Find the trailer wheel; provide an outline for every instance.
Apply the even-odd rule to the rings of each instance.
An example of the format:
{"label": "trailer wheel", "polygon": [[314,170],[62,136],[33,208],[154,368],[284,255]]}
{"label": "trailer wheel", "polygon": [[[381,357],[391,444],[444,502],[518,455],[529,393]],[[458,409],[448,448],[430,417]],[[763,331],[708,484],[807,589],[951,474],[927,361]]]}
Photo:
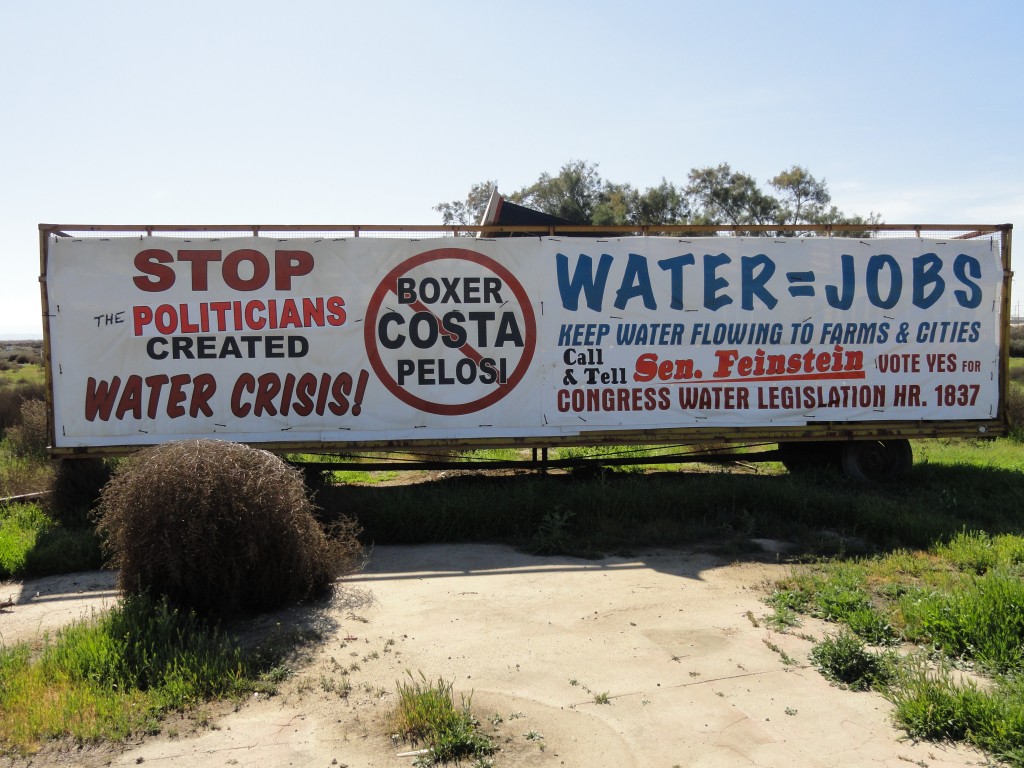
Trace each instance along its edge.
{"label": "trailer wheel", "polygon": [[905,474],[911,469],[913,462],[912,448],[908,440],[904,439],[894,440],[873,440],[853,441],[845,444],[842,451],[842,469],[848,477],[864,482],[879,482],[895,478]]}

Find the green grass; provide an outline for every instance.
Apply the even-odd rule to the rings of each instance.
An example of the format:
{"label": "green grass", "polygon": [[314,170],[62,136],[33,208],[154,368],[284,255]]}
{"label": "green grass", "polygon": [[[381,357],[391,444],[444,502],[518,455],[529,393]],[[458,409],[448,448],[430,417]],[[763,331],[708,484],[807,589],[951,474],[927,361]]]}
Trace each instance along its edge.
{"label": "green grass", "polygon": [[[992,535],[978,531],[962,531],[922,551],[897,550],[887,554],[850,561],[832,560],[797,568],[769,599],[776,613],[788,619],[794,611],[814,615],[842,625],[845,629],[815,646],[811,658],[827,677],[855,689],[876,688],[894,702],[896,719],[913,737],[967,741],[1016,766],[1024,766],[1024,615],[1024,536],[1017,534]],[[925,652],[901,659],[890,652],[880,653],[866,650],[865,643],[877,645],[897,639],[917,644]],[[986,685],[957,681],[949,671],[949,663],[966,664],[989,677]],[[888,629],[881,636],[857,621],[865,609],[882,620]],[[939,658],[938,666],[926,660]]]}
{"label": "green grass", "polygon": [[199,621],[194,614],[185,614],[144,598],[131,598],[97,619],[70,625],[45,644],[41,654],[34,658],[26,644],[0,648],[0,740],[4,752],[26,754],[36,751],[47,740],[66,738],[81,744],[102,740],[122,740],[133,734],[159,731],[159,718],[168,711],[188,711],[206,700],[235,697],[267,686],[259,679],[259,673],[233,641]]}
{"label": "green grass", "polygon": [[997,672],[1006,673],[1024,670],[1024,570],[1019,567],[997,567],[981,575],[966,574],[961,578],[950,580],[950,586],[944,590],[929,588],[911,589],[899,599],[899,612],[902,618],[904,637],[914,642],[927,643],[951,657],[977,662],[982,668]]}
{"label": "green grass", "polygon": [[102,559],[98,538],[91,529],[68,530],[60,526],[37,503],[0,505],[0,579],[18,579],[28,577],[95,569],[101,567]]}
{"label": "green grass", "polygon": [[29,364],[11,364],[12,367],[0,368],[0,387],[11,386],[16,386],[20,384],[31,384],[42,385],[45,381],[45,372],[43,366],[39,364],[27,363]]}
{"label": "green grass", "polygon": [[18,456],[11,451],[5,441],[0,441],[0,498],[4,498],[41,491],[48,489],[53,479],[53,469],[48,461],[36,457]]}
{"label": "green grass", "polygon": [[54,527],[53,523],[36,504],[0,505],[0,578],[7,579],[19,577],[24,573],[29,554],[34,550],[37,540],[45,533]]}
{"label": "green grass", "polygon": [[421,765],[431,765],[472,758],[482,758],[493,753],[495,748],[488,738],[478,731],[479,722],[471,713],[471,697],[462,696],[461,705],[456,706],[452,691],[453,683],[440,677],[436,683],[428,681],[423,674],[417,680],[410,671],[407,681],[397,682],[398,702],[392,714],[393,731],[415,744],[424,744],[430,751]]}
{"label": "green grass", "polygon": [[936,741],[966,741],[1013,766],[1024,766],[1024,679],[1020,676],[998,678],[991,684],[983,687],[970,680],[962,681],[955,678],[948,666],[942,665],[937,669],[919,658],[906,662],[898,672],[899,681],[884,691],[895,707],[894,717],[912,738]]}
{"label": "green grass", "polygon": [[501,541],[543,553],[617,552],[638,547],[683,545],[712,540],[727,549],[748,546],[751,537],[783,538],[799,543],[806,552],[825,554],[882,552],[900,547],[925,548],[966,528],[996,533],[1022,531],[1021,500],[1024,496],[1024,453],[1017,442],[1001,439],[992,441],[940,440],[915,442],[919,460],[907,479],[869,488],[833,474],[788,475],[778,464],[755,465],[742,471],[631,472],[615,471],[580,476],[570,473],[531,473],[497,478],[460,473],[410,486],[335,486],[322,489],[316,498],[326,517],[339,513],[356,514],[367,538],[379,544],[455,541]]}

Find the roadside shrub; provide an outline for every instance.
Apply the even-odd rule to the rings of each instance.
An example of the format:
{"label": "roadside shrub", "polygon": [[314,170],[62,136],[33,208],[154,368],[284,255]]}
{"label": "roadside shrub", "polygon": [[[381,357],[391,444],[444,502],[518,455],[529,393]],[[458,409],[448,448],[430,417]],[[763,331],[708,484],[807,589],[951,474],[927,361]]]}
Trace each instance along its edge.
{"label": "roadside shrub", "polygon": [[45,384],[30,382],[21,382],[11,386],[0,386],[0,431],[5,431],[14,425],[20,423],[22,404],[27,401],[36,400],[45,402],[46,396]]}
{"label": "roadside shrub", "polygon": [[1009,355],[1012,357],[1024,357],[1024,325],[1011,325],[1009,343]]}
{"label": "roadside shrub", "polygon": [[6,438],[15,455],[36,458],[44,458],[47,454],[47,448],[49,441],[47,409],[45,402],[38,400],[26,400],[21,403],[19,422],[7,429]]}
{"label": "roadside shrub", "polygon": [[0,497],[14,496],[42,491],[49,487],[53,476],[50,462],[11,455],[5,444],[0,447]]}
{"label": "roadside shrub", "polygon": [[1010,428],[1010,435],[1017,439],[1024,441],[1024,386],[1010,383],[1007,389],[1007,397],[1006,404],[1008,420]]}
{"label": "roadside shrub", "polygon": [[204,616],[258,612],[278,608],[324,591],[337,576],[356,570],[363,562],[355,523],[344,518],[328,536],[315,519],[300,473],[269,452],[222,441],[196,440],[168,444],[145,450],[120,464],[102,493],[97,524],[113,566],[120,568],[119,584],[124,593],[166,597],[172,605],[192,609]]}

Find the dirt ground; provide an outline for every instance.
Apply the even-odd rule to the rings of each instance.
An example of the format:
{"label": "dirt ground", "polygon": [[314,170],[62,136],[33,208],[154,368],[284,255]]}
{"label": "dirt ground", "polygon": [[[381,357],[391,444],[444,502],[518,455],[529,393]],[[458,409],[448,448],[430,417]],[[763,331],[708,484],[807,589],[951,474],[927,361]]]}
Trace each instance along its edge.
{"label": "dirt ground", "polygon": [[[344,580],[331,604],[300,608],[261,618],[254,629],[268,634],[316,629],[326,639],[310,644],[275,697],[256,696],[239,706],[217,705],[200,718],[202,725],[168,722],[161,735],[113,749],[47,750],[18,765],[281,766],[411,767],[415,747],[390,736],[386,717],[395,700],[396,682],[411,675],[453,681],[456,694],[472,695],[472,709],[500,749],[493,757],[494,766],[599,766],[649,768],[751,766],[798,768],[805,766],[949,767],[988,764],[983,755],[967,748],[909,741],[891,725],[889,704],[878,694],[848,692],[831,686],[806,662],[811,643],[829,628],[810,620],[796,633],[775,633],[764,625],[766,584],[787,571],[771,553],[734,563],[701,551],[658,551],[595,561],[527,555],[497,544],[378,547],[364,572]],[[16,603],[0,613],[0,641],[36,639],[74,619],[108,607],[116,598],[112,573],[98,572],[0,585],[0,601]]]}

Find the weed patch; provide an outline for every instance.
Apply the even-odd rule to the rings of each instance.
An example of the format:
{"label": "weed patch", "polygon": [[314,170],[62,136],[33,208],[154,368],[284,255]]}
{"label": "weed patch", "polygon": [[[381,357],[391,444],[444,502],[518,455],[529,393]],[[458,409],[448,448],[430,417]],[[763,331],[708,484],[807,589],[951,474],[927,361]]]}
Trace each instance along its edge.
{"label": "weed patch", "polygon": [[410,671],[407,681],[397,682],[398,703],[392,714],[392,725],[394,732],[415,744],[422,743],[430,750],[426,760],[420,764],[430,765],[469,758],[480,758],[494,753],[494,747],[484,735],[478,732],[478,722],[471,712],[471,697],[462,696],[460,706],[456,706],[452,693],[453,683],[439,678],[436,683],[428,682],[423,674],[417,680]]}
{"label": "weed patch", "polygon": [[810,656],[812,663],[830,680],[853,690],[859,691],[883,688],[893,680],[896,668],[895,655],[890,652],[877,653],[867,650],[863,641],[854,634],[844,631],[823,640],[813,647]]}
{"label": "weed patch", "polygon": [[908,639],[932,644],[950,656],[977,661],[987,668],[1003,673],[1024,668],[1024,582],[1018,569],[998,567],[980,576],[973,575],[960,581],[957,588],[949,592],[918,590],[900,598],[900,608],[905,621],[905,633]]}
{"label": "weed patch", "polygon": [[956,682],[947,666],[935,670],[919,659],[907,663],[900,673],[898,683],[885,693],[895,706],[894,718],[912,737],[937,741],[966,741],[1015,767],[1024,765],[1024,688],[1024,681],[1018,676],[1010,678],[997,678],[993,686],[983,689],[972,681]]}
{"label": "weed patch", "polygon": [[184,613],[142,597],[130,598],[97,620],[70,625],[46,644],[39,659],[33,660],[25,643],[0,650],[0,742],[6,752],[31,753],[45,740],[68,737],[80,743],[104,739],[121,740],[133,733],[157,731],[160,714],[173,710],[185,711],[204,700],[236,696],[259,687],[254,670],[234,643],[190,613]]}
{"label": "weed patch", "polygon": [[[891,554],[852,562],[825,562],[801,569],[779,586],[768,600],[777,610],[817,614],[843,625],[843,630],[813,647],[811,660],[829,679],[858,690],[879,689],[894,703],[896,720],[914,737],[941,740],[967,741],[1016,766],[1024,766],[1024,591],[1022,559],[1023,536],[1012,534],[991,535],[975,531],[962,531],[924,552],[896,551]],[[872,652],[863,643],[868,634],[859,624],[865,605],[892,624],[883,634],[929,646],[929,660],[918,653],[904,659],[890,651]],[[954,678],[947,659],[965,660],[991,675],[983,684]]]}
{"label": "weed patch", "polygon": [[102,560],[97,537],[88,529],[69,531],[59,526],[42,507],[32,502],[0,506],[0,578],[7,579],[46,575],[99,568]]}
{"label": "weed patch", "polygon": [[34,548],[39,537],[53,527],[53,523],[36,504],[15,504],[0,507],[0,578],[18,578],[25,574],[29,554]]}

